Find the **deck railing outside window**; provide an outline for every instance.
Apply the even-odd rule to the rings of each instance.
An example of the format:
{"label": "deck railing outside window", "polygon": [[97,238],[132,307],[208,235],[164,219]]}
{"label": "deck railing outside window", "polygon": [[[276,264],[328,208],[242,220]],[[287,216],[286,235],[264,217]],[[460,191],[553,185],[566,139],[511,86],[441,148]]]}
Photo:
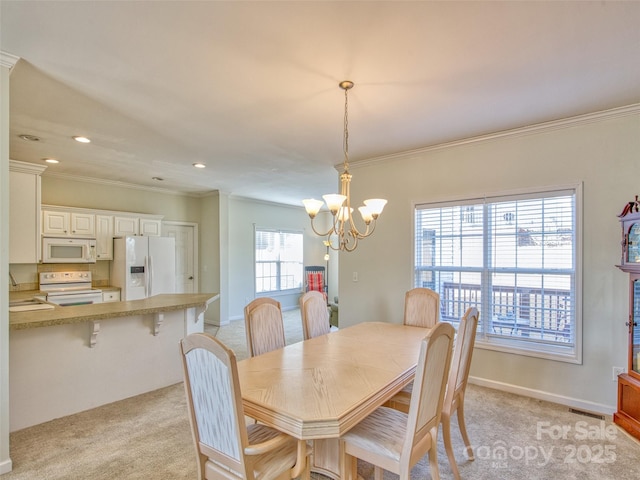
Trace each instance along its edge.
{"label": "deck railing outside window", "polygon": [[[558,341],[568,343],[572,342],[571,327],[569,320],[572,310],[571,292],[567,290],[531,288],[519,288],[507,286],[494,286],[491,293],[492,317],[488,320],[489,335],[498,335],[512,337],[520,337],[545,341]],[[482,305],[482,285],[443,283],[441,291],[441,319],[456,324],[468,307]]]}

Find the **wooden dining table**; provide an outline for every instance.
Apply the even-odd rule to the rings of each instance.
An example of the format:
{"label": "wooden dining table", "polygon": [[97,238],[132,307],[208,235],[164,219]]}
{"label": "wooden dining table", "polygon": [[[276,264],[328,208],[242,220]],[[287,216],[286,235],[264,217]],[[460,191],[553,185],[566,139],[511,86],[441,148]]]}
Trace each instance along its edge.
{"label": "wooden dining table", "polygon": [[421,341],[429,331],[425,328],[378,322],[366,322],[284,347],[284,348],[237,362],[244,409],[246,415],[303,441],[313,440],[312,470],[336,479],[340,479],[338,448],[338,438],[383,404],[412,380],[415,374]]}

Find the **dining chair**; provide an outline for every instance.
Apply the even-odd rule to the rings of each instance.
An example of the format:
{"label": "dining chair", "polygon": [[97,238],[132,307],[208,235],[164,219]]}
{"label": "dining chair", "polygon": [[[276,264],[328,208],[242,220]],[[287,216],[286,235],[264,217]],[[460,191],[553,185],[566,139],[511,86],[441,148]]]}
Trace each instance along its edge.
{"label": "dining chair", "polygon": [[403,323],[406,325],[430,328],[434,326],[439,320],[440,301],[438,293],[433,290],[426,288],[414,288],[406,292],[405,296],[404,315]]}
{"label": "dining chair", "polygon": [[464,415],[464,399],[475,341],[479,314],[477,308],[473,307],[467,309],[459,324],[456,338],[451,367],[447,384],[442,413],[443,441],[454,477],[459,480],[460,476],[453,450],[451,439],[451,418],[453,414],[457,413],[458,424],[466,449],[469,460],[474,460],[473,450],[467,433]]}
{"label": "dining chair", "polygon": [[[466,311],[459,324],[455,341],[451,367],[449,373],[442,411],[441,420],[443,428],[443,441],[453,474],[455,479],[461,479],[453,451],[451,436],[451,418],[453,414],[457,413],[458,424],[466,449],[469,460],[474,460],[473,450],[467,433],[464,415],[464,399],[475,341],[477,326],[479,319],[479,313],[476,307],[470,307]],[[407,412],[411,401],[411,393],[404,390],[393,397],[393,407],[401,411]]]}
{"label": "dining chair", "polygon": [[408,414],[382,405],[340,438],[340,462],[342,479],[357,479],[357,457],[374,465],[374,480],[382,480],[383,469],[399,475],[400,480],[409,480],[411,468],[428,452],[431,476],[435,480],[440,479],[437,460],[437,438],[447,378],[451,363],[452,345],[455,330],[449,323],[439,322],[426,335],[421,344],[420,353],[414,380],[414,387]]}
{"label": "dining chair", "polygon": [[304,479],[310,478],[309,448],[306,443],[262,424],[245,424],[236,359],[234,352],[213,336],[205,333],[193,333],[179,342],[183,366],[185,388],[193,440],[196,448],[199,479],[255,480],[260,479],[288,480],[300,476]]}
{"label": "dining chair", "polygon": [[305,276],[304,283],[304,288],[305,292],[314,291],[322,292],[326,301],[327,296],[327,284],[325,274],[325,266],[305,266],[304,269]]}
{"label": "dining chair", "polygon": [[309,291],[302,295],[299,300],[304,340],[330,333],[329,311],[323,293],[316,291]]}
{"label": "dining chair", "polygon": [[254,300],[247,304],[244,309],[245,325],[248,353],[252,357],[278,349],[286,346],[282,312],[280,302],[268,297],[262,297]]}
{"label": "dining chair", "polygon": [[[432,328],[439,320],[439,311],[440,307],[439,294],[433,290],[427,288],[417,287],[406,292],[405,299],[403,325],[416,326],[426,328]],[[406,413],[408,410],[408,400],[411,395],[413,384],[411,382],[395,396],[387,402],[387,406],[400,409]]]}

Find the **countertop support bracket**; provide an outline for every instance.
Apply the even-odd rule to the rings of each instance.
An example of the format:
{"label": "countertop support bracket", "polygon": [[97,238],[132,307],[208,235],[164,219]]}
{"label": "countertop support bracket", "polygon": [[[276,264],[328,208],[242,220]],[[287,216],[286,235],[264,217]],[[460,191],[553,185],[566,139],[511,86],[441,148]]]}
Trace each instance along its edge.
{"label": "countertop support bracket", "polygon": [[154,314],[154,326],[153,335],[156,336],[159,334],[160,328],[164,320],[164,312],[158,312]]}
{"label": "countertop support bracket", "polygon": [[195,320],[194,318],[195,323],[197,323],[200,316],[204,314],[204,312],[206,312],[208,305],[209,304],[204,304],[206,305],[196,307],[195,310]]}
{"label": "countertop support bracket", "polygon": [[100,331],[100,322],[98,321],[90,321],[91,332],[90,333],[89,346],[90,348],[94,348],[97,343],[97,336]]}

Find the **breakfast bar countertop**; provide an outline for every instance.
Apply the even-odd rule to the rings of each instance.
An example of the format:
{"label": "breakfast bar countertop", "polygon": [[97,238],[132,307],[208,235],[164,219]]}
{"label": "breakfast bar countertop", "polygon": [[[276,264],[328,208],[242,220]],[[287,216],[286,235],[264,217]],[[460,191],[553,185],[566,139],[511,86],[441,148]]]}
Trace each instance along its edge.
{"label": "breakfast bar countertop", "polygon": [[15,312],[9,313],[9,323],[10,329],[16,330],[77,323],[129,316],[161,313],[162,312],[180,310],[195,307],[201,307],[205,309],[212,302],[220,298],[218,293],[198,293],[196,294],[162,294],[143,299],[130,301],[98,303],[89,305],[65,306],[56,306],[50,310]]}

